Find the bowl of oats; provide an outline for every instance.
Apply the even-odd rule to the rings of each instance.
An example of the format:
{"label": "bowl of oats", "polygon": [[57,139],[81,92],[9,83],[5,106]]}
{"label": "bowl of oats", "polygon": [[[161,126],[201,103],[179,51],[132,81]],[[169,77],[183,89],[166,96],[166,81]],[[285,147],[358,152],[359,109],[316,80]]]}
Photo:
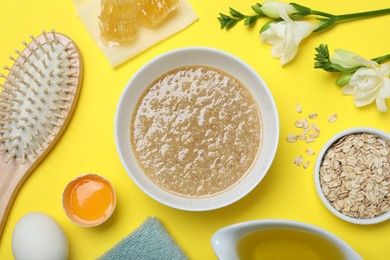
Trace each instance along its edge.
{"label": "bowl of oats", "polygon": [[333,214],[346,221],[356,224],[374,224],[390,219],[390,134],[376,128],[364,127],[357,127],[342,131],[331,138],[324,146],[318,156],[315,167],[315,184],[318,195],[323,203]]}
{"label": "bowl of oats", "polygon": [[256,187],[266,174],[272,163],[277,147],[279,135],[279,123],[276,107],[269,89],[256,71],[240,59],[229,53],[220,50],[204,47],[188,47],[170,51],[159,56],[143,66],[129,81],[118,104],[115,122],[115,136],[117,148],[122,164],[131,178],[139,188],[152,198],[170,207],[192,211],[201,211],[210,210],[226,206],[240,199]]}

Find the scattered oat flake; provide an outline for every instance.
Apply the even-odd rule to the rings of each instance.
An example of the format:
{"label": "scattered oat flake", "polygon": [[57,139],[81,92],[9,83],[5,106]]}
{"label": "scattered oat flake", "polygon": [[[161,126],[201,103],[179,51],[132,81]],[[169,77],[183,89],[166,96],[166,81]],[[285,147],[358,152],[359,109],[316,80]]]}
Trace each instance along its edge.
{"label": "scattered oat flake", "polygon": [[336,121],[338,117],[336,114],[332,114],[328,119],[328,122],[332,123]]}
{"label": "scattered oat flake", "polygon": [[307,169],[310,164],[310,161],[306,161],[303,165],[303,168],[306,169]]}
{"label": "scattered oat flake", "polygon": [[315,138],[319,137],[319,136],[318,132],[313,133],[309,134],[310,139],[311,138]]}
{"label": "scattered oat flake", "polygon": [[311,124],[311,128],[316,132],[319,133],[320,132],[320,128],[315,124]]}
{"label": "scattered oat flake", "polygon": [[307,142],[305,143],[311,143],[315,141],[315,139],[310,137],[308,139],[307,137],[305,141]]}
{"label": "scattered oat flake", "polygon": [[304,161],[304,158],[301,156],[297,156],[296,158],[295,156],[294,163],[295,164],[298,166],[301,166]]}
{"label": "scattered oat flake", "polygon": [[303,126],[306,130],[308,128],[309,124],[307,119],[306,118],[302,120],[303,124]]}
{"label": "scattered oat flake", "polygon": [[289,134],[286,138],[287,141],[291,143],[293,143],[297,141],[297,136],[294,134]]}
{"label": "scattered oat flake", "polygon": [[316,119],[318,115],[316,114],[318,113],[311,113],[308,117],[311,119]]}
{"label": "scattered oat flake", "polygon": [[306,149],[306,154],[311,155],[315,155],[315,151],[309,148],[310,149]]}
{"label": "scattered oat flake", "polygon": [[298,139],[301,140],[305,140],[307,138],[304,134],[300,134],[299,136],[298,134]]}
{"label": "scattered oat flake", "polygon": [[298,103],[296,106],[296,111],[297,113],[301,113],[302,112],[302,108]]}
{"label": "scattered oat flake", "polygon": [[295,122],[295,126],[298,128],[303,128],[304,126],[304,122],[300,120],[298,120]]}

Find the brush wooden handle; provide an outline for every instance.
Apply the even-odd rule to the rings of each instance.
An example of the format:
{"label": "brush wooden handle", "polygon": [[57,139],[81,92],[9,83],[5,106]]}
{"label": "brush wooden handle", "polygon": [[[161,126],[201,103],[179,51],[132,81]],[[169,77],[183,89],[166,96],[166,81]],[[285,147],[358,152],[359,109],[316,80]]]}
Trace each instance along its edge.
{"label": "brush wooden handle", "polygon": [[[10,163],[2,165],[0,173],[0,235],[1,235],[5,225],[6,219],[8,215],[13,201],[19,189],[22,185],[24,181],[33,170],[32,164],[35,164],[31,160],[24,163]],[[0,160],[3,161],[7,158],[7,154],[3,151],[0,155]]]}
{"label": "brush wooden handle", "polygon": [[[29,176],[55,145],[58,140],[59,140],[62,133],[65,129],[70,119],[70,115],[66,119],[62,128],[57,130],[59,131],[50,144],[42,144],[42,150],[35,151],[35,158],[31,154],[24,159],[14,159],[6,163],[9,156],[6,152],[0,152],[0,170],[1,168],[0,177],[0,239],[6,222],[10,209],[19,190],[25,181]],[[4,147],[0,143],[0,148]]]}

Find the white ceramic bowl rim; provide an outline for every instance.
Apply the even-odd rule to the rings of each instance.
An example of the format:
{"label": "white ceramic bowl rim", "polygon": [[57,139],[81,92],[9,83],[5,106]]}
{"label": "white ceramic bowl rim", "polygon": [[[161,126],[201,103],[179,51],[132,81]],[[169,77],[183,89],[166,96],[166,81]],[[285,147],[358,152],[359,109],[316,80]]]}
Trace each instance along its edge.
{"label": "white ceramic bowl rim", "polygon": [[329,210],[335,215],[340,218],[351,223],[358,224],[374,224],[382,222],[390,218],[390,211],[384,213],[380,215],[373,218],[367,219],[361,219],[350,217],[341,213],[332,206],[323,193],[320,183],[319,173],[321,164],[324,156],[327,150],[338,140],[343,137],[351,134],[364,133],[370,133],[378,136],[389,141],[390,141],[390,134],[378,129],[369,127],[361,126],[363,127],[356,127],[347,129],[340,132],[333,136],[323,147],[317,158],[314,172],[315,184],[317,192],[322,202],[326,207]]}
{"label": "white ceramic bowl rim", "polygon": [[[212,48],[195,46],[172,50],[161,55],[150,61],[134,74],[127,84],[120,98],[117,108],[114,125],[115,139],[117,149],[121,162],[131,179],[148,195],[161,203],[174,208],[193,211],[201,211],[215,209],[228,205],[238,200],[254,189],[263,178],[270,167],[277,149],[279,134],[279,124],[277,110],[271,93],[261,77],[247,64],[238,58],[226,52]],[[252,93],[260,109],[263,123],[263,141],[257,160],[252,169],[242,181],[225,192],[212,197],[204,198],[188,198],[175,195],[158,187],[143,174],[136,161],[130,143],[130,120],[135,104],[145,88],[156,78],[169,71],[179,66],[203,65],[220,69],[229,73],[240,80]]]}

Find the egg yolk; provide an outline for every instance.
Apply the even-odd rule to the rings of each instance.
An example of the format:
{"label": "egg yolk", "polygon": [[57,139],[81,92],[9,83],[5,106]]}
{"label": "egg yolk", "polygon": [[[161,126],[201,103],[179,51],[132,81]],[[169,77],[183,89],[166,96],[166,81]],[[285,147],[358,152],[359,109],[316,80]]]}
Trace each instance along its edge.
{"label": "egg yolk", "polygon": [[90,178],[81,178],[75,183],[71,189],[68,200],[68,215],[73,218],[80,222],[91,224],[95,222],[99,222],[107,217],[112,212],[114,205],[114,197],[112,187],[105,181],[100,179],[94,178],[88,177]]}

